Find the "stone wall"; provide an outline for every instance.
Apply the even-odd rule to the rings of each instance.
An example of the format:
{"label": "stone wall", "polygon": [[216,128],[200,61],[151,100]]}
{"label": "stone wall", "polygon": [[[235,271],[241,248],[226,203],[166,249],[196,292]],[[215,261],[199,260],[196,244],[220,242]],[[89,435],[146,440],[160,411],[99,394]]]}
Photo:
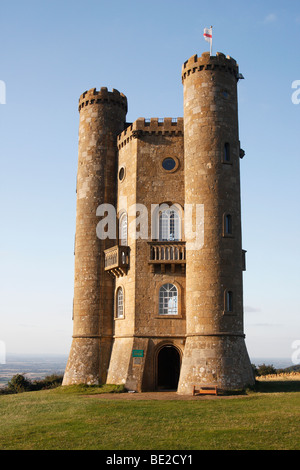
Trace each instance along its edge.
{"label": "stone wall", "polygon": [[[218,53],[216,57],[210,57],[209,53],[204,53],[201,57],[193,56],[183,65],[182,76],[184,91],[184,140],[185,162],[185,204],[204,205],[204,245],[199,249],[191,249],[187,240],[186,286],[186,299],[187,321],[186,342],[178,391],[182,393],[191,393],[192,386],[198,382],[230,388],[238,387],[253,380],[250,362],[247,356],[244,344],[241,228],[239,151],[237,90],[238,66],[234,60]],[[226,232],[226,215],[230,216],[230,229]],[[231,304],[229,308],[226,301],[228,291]],[[225,153],[225,144],[229,152]]]}
{"label": "stone wall", "polygon": [[82,94],[79,100],[80,121],[79,130],[76,226],[75,251],[74,309],[73,313],[73,338],[69,358],[64,377],[64,384],[105,382],[111,349],[113,329],[113,281],[104,270],[104,250],[115,244],[116,240],[102,240],[98,238],[96,231],[98,223],[100,219],[97,213],[98,206],[105,203],[115,205],[116,201],[116,183],[115,179],[117,160],[117,149],[116,144],[117,136],[124,128],[127,109],[127,101],[125,96],[116,90],[108,92],[107,88],[103,88],[99,91],[92,89]]}
{"label": "stone wall", "polygon": [[[254,382],[253,375],[244,340],[243,313],[243,285],[242,272],[244,268],[241,229],[240,178],[240,145],[238,131],[238,109],[237,96],[238,66],[235,60],[219,52],[214,58],[205,52],[200,58],[196,54],[183,64],[182,79],[184,90],[184,118],[141,118],[126,124],[127,98],[116,90],[92,89],[82,94],[79,101],[80,115],[75,256],[74,316],[73,339],[63,385],[74,383],[122,383],[129,389],[139,391],[156,389],[158,382],[159,357],[164,348],[172,347],[182,364],[178,392],[186,394],[192,393],[193,385],[216,385],[224,389],[241,388]],[[125,211],[128,221],[128,237],[126,251],[128,264],[111,269],[105,265],[105,250],[109,249],[110,260],[114,260],[121,241],[117,231],[115,238],[100,240],[96,233],[100,215],[96,209],[105,202],[116,209],[117,224]],[[158,219],[161,205],[176,207],[181,217],[180,240],[158,241]],[[159,315],[159,288],[166,283],[175,284],[178,294],[178,314]],[[202,245],[196,248],[185,232],[187,225],[201,234]],[[116,298],[119,288],[123,293],[123,314],[118,317]],[[201,221],[195,218],[197,206],[201,207]],[[172,159],[173,166],[168,167],[165,159]],[[190,220],[187,206],[194,209]]]}

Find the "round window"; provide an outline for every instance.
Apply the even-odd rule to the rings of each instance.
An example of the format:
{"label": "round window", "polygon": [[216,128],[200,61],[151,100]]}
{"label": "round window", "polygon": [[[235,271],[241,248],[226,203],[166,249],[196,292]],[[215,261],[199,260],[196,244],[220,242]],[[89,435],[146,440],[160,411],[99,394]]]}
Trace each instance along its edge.
{"label": "round window", "polygon": [[172,158],[165,158],[162,163],[162,166],[165,170],[170,171],[174,169],[176,165],[176,161]]}
{"label": "round window", "polygon": [[124,179],[125,175],[125,171],[124,167],[121,167],[119,171],[119,180],[122,181]]}

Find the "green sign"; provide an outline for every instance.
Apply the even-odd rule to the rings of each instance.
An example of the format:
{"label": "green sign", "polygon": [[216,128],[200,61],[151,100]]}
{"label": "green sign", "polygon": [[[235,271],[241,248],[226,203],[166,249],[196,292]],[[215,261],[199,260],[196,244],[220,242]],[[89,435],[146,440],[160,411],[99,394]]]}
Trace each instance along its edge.
{"label": "green sign", "polygon": [[144,350],[133,350],[132,353],[132,357],[143,357],[144,355]]}

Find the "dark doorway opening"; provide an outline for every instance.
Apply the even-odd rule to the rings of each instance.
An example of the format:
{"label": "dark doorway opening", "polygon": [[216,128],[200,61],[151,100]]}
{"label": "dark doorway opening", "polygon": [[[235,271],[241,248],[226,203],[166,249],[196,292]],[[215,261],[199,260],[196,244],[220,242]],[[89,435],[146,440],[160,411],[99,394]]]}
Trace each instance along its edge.
{"label": "dark doorway opening", "polygon": [[162,348],[158,353],[157,386],[158,390],[177,390],[179,378],[180,370],[180,355],[176,348],[170,345],[169,345]]}

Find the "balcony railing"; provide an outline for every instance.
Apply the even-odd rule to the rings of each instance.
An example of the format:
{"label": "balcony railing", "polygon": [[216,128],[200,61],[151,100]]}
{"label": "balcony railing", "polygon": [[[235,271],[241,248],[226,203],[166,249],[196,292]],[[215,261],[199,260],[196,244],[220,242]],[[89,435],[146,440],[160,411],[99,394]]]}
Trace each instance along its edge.
{"label": "balcony railing", "polygon": [[105,271],[107,271],[115,277],[119,277],[126,274],[129,267],[129,246],[122,246],[116,245],[104,251],[105,259]]}
{"label": "balcony railing", "polygon": [[149,242],[150,253],[149,256],[149,264],[152,265],[152,272],[154,272],[154,265],[161,265],[161,271],[165,273],[165,265],[171,265],[171,271],[175,272],[176,265],[181,265],[182,272],[185,272],[186,256],[185,242],[181,241],[166,241],[168,242],[161,241]]}

